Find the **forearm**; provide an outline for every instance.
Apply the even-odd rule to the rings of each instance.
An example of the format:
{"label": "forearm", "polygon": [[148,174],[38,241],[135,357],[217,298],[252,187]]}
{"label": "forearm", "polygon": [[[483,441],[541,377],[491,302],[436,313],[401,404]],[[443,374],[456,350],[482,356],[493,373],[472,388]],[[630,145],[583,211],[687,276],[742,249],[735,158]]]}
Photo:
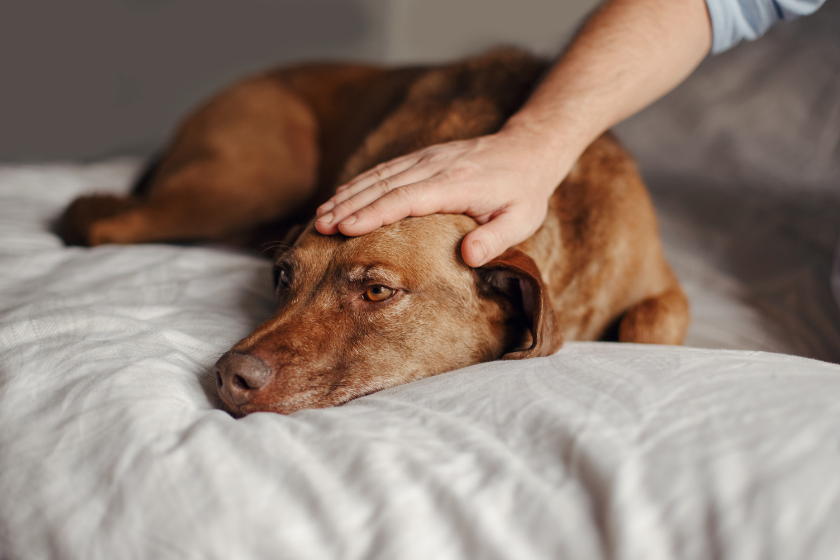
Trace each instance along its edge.
{"label": "forearm", "polygon": [[522,109],[510,119],[499,134],[506,136],[519,136],[538,146],[545,163],[559,182],[586,147],[605,130],[645,107],[672,89],[687,77],[707,54],[711,46],[712,34],[705,0],[610,0],[594,13]]}

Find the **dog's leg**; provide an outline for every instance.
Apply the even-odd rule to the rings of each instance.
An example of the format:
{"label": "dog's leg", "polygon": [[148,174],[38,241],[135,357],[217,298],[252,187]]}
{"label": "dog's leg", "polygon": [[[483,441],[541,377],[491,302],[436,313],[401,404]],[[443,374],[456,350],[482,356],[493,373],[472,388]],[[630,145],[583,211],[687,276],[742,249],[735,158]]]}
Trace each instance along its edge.
{"label": "dog's leg", "polygon": [[619,342],[627,342],[680,345],[683,340],[689,323],[689,302],[679,286],[675,284],[665,291],[659,294],[645,299],[637,303],[628,309],[621,320],[619,326]]}
{"label": "dog's leg", "polygon": [[67,245],[89,245],[89,232],[92,225],[96,222],[117,216],[140,206],[142,202],[139,198],[132,196],[123,197],[111,195],[87,195],[74,200],[55,224],[55,231]]}
{"label": "dog's leg", "polygon": [[[83,238],[87,245],[95,246],[110,243],[120,244],[186,240],[231,241],[233,236],[249,232],[262,223],[288,218],[297,210],[311,192],[314,179],[308,181],[304,178],[272,181],[261,174],[261,169],[248,170],[247,164],[233,165],[215,162],[193,164],[162,181],[146,199],[131,199],[133,204],[123,202],[125,211],[91,221]],[[79,199],[74,205],[95,202],[95,198]],[[264,193],[254,197],[255,191]]]}
{"label": "dog's leg", "polygon": [[123,198],[100,196],[83,197],[71,204],[56,228],[67,243],[94,245],[190,240],[230,241],[233,236],[247,234],[261,224],[290,217],[314,194],[318,179],[318,123],[308,104],[276,79],[261,77],[240,84],[218,96],[187,119],[154,174],[146,195]]}
{"label": "dog's leg", "polygon": [[[146,198],[133,196],[123,197],[96,195],[81,197],[72,203],[59,221],[56,230],[68,244],[94,246],[111,243],[121,244],[187,240],[231,241],[234,236],[247,233],[263,223],[285,219],[293,215],[311,193],[315,181],[297,180],[271,181],[255,170],[251,173],[239,166],[214,162],[193,164],[156,185],[154,191]],[[263,191],[263,196],[253,196],[255,191]]]}

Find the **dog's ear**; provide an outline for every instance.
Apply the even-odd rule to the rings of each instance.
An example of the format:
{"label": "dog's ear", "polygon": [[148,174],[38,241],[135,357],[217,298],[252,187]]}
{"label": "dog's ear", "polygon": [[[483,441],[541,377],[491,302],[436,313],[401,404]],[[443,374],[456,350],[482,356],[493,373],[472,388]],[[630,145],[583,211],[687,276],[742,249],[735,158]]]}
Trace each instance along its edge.
{"label": "dog's ear", "polygon": [[477,270],[483,279],[512,300],[513,305],[521,309],[529,326],[532,337],[531,347],[506,353],[501,359],[521,359],[552,355],[563,345],[563,339],[555,312],[546,287],[542,280],[541,275],[533,259],[518,249],[509,249]]}

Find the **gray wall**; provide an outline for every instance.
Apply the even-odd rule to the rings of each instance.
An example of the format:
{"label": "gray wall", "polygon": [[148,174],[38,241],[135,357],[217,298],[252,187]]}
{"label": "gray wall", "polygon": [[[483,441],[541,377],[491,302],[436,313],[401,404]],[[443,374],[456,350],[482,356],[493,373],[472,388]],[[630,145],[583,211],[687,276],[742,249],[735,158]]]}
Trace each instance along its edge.
{"label": "gray wall", "polygon": [[597,4],[599,0],[392,0],[388,40],[388,59],[394,61],[424,60],[437,61],[446,60],[502,43],[522,45],[542,54],[555,54],[584,16]]}
{"label": "gray wall", "polygon": [[314,0],[286,1],[258,0],[8,0],[0,4],[0,160],[94,158],[117,153],[146,152],[162,142],[180,115],[191,105],[234,78],[283,61],[316,57],[377,58],[383,50],[385,0]]}
{"label": "gray wall", "polygon": [[0,161],[74,159],[93,159],[118,154],[147,154],[163,143],[180,116],[194,104],[235,78],[286,61],[321,58],[400,62],[454,58],[495,43],[519,43],[544,52],[553,51],[597,0],[72,0],[6,0],[0,7]]}

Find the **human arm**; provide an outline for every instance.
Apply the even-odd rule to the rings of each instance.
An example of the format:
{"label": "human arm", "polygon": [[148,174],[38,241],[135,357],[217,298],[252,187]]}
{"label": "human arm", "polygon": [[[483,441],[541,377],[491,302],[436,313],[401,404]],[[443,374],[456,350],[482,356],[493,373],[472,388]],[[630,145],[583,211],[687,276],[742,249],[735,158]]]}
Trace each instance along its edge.
{"label": "human arm", "polygon": [[495,135],[433,146],[382,164],[351,181],[319,209],[318,231],[327,234],[361,235],[410,215],[424,215],[439,212],[468,214],[483,225],[464,237],[462,252],[466,264],[477,267],[530,236],[539,227],[545,215],[548,198],[586,147],[608,128],[656,100],[682,81],[708,53],[713,38],[705,0],[610,0],[591,17],[530,99]]}

